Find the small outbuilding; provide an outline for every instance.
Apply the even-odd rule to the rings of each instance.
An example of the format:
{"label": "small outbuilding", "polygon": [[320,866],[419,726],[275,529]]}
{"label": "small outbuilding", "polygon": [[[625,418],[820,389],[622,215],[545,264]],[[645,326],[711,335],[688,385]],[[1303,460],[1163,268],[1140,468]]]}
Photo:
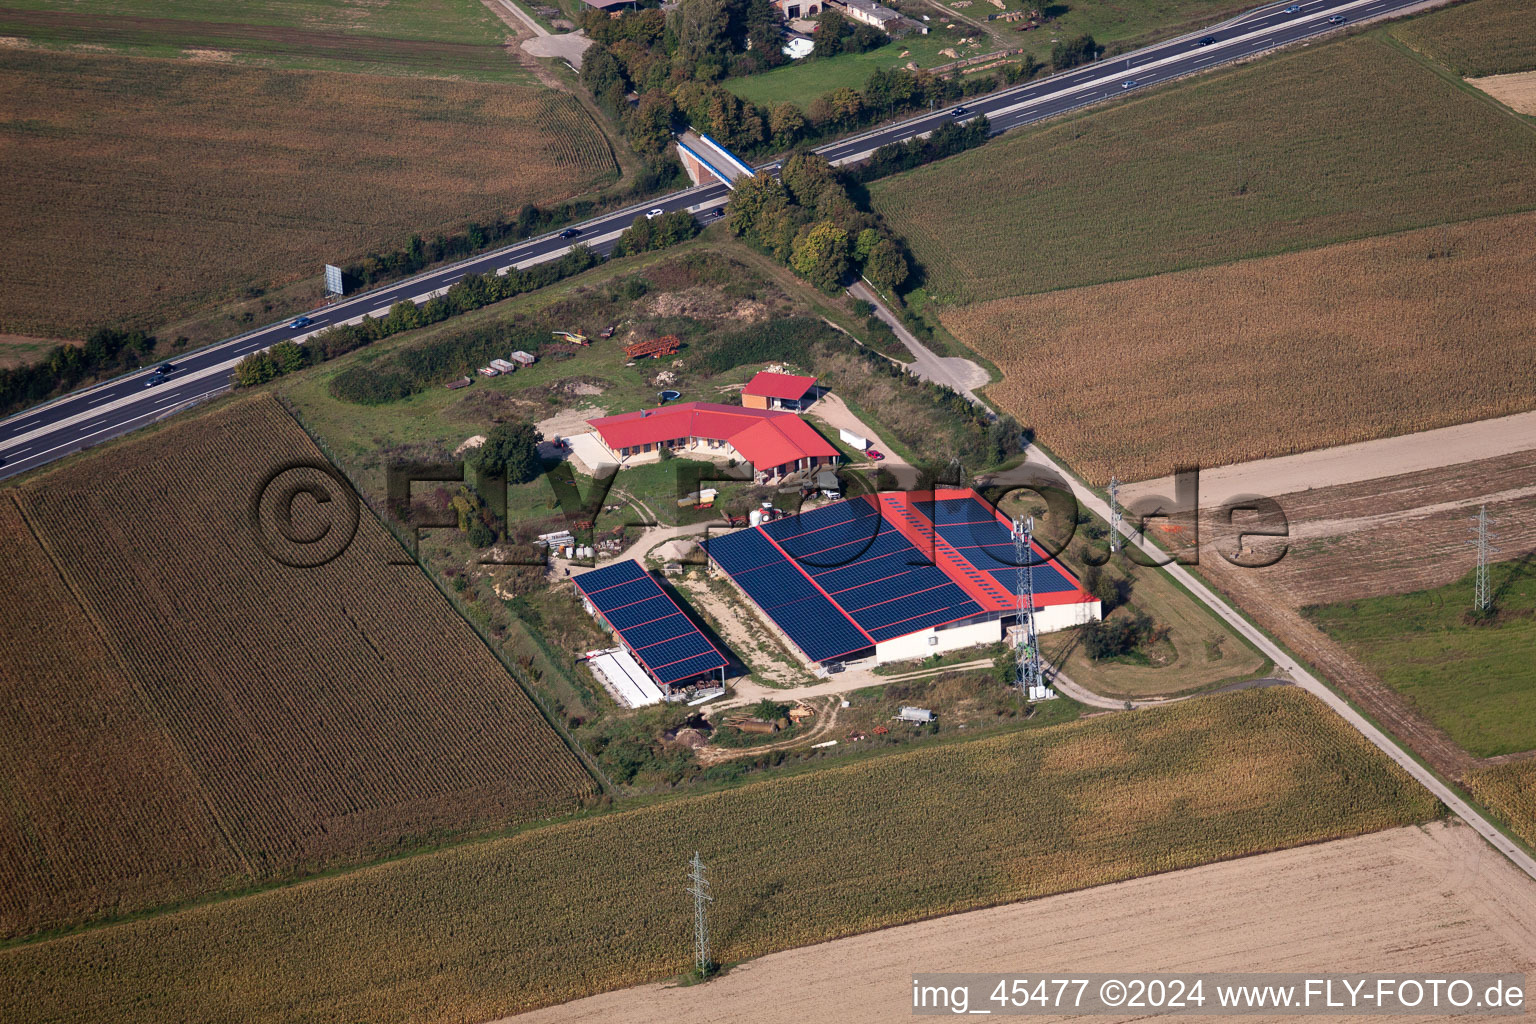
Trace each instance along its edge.
{"label": "small outbuilding", "polygon": [[770,410],[802,411],[810,406],[818,396],[815,377],[762,371],[756,374],[744,388],[742,394],[742,405],[747,408]]}

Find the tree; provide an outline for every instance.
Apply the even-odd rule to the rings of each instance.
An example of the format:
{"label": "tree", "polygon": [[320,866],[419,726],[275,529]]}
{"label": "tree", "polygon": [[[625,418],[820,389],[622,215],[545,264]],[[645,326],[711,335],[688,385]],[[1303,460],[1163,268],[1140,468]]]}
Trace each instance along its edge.
{"label": "tree", "polygon": [[781,180],[769,174],[761,174],[738,181],[726,205],[728,228],[733,235],[746,236],[750,240],[758,240],[762,223],[768,214],[782,210],[787,202],[787,195]]}
{"label": "tree", "polygon": [[686,65],[694,65],[730,52],[730,13],[724,0],[682,0],[673,13],[670,27],[677,40],[674,61]]}
{"label": "tree", "polygon": [[804,137],[807,125],[805,117],[797,105],[789,101],[783,101],[773,108],[769,118],[769,129],[774,147],[781,149],[787,149],[792,147]]}
{"label": "tree", "polygon": [[[880,234],[873,228],[864,228],[858,233],[854,244],[853,259],[862,265],[869,257],[873,249],[880,240]],[[871,310],[860,315],[867,315]]]}
{"label": "tree", "polygon": [[907,279],[910,269],[905,255],[898,244],[888,237],[883,237],[873,247],[864,265],[865,275],[880,288],[887,291],[896,289]]}
{"label": "tree", "polygon": [[1055,44],[1052,51],[1052,63],[1055,70],[1059,71],[1097,60],[1103,51],[1103,47],[1098,45],[1091,35],[1085,34],[1070,40],[1060,41]]}
{"label": "tree", "polygon": [[823,221],[808,230],[795,246],[790,263],[796,271],[820,288],[830,291],[838,285],[849,270],[849,242],[847,232],[837,227],[829,221]]}
{"label": "tree", "polygon": [[270,354],[276,374],[280,375],[289,373],[301,369],[306,365],[307,361],[304,351],[299,345],[291,341],[282,341],[270,348]]}
{"label": "tree", "polygon": [[485,443],[474,452],[473,465],[477,473],[505,479],[509,484],[523,483],[536,478],[543,469],[538,454],[538,445],[544,439],[529,422],[515,422],[496,425],[488,434]]}
{"label": "tree", "polygon": [[641,96],[636,106],[626,117],[626,133],[632,145],[641,156],[654,157],[660,155],[671,142],[672,123],[676,113],[676,106],[672,98],[663,92],[651,91]]}

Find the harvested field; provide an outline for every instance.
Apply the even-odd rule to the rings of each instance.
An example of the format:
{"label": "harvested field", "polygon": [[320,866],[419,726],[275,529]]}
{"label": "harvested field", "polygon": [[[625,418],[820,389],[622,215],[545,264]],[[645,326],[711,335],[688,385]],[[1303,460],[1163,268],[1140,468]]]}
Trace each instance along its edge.
{"label": "harvested field", "polygon": [[9,334],[0,334],[0,370],[16,367],[40,361],[47,357],[52,348],[61,344],[72,344],[72,342],[58,339],[40,338]]}
{"label": "harvested field", "polygon": [[1391,34],[1412,48],[1443,64],[1462,76],[1494,75],[1536,69],[1536,21],[1526,0],[1476,0],[1423,15],[1390,27]]}
{"label": "harvested field", "polygon": [[[1300,613],[1302,607],[1329,602],[1354,601],[1443,587],[1462,579],[1475,564],[1470,518],[1486,503],[1504,557],[1519,560],[1536,548],[1536,452],[1526,452],[1444,468],[1284,495],[1278,499],[1293,535],[1285,557],[1266,569],[1245,569],[1232,566],[1208,546],[1201,554],[1200,574],[1233,598],[1258,623],[1318,669],[1440,771],[1458,778],[1477,764],[1476,758],[1343,647]],[[1273,554],[1266,541],[1253,545],[1256,555]],[[1513,568],[1495,583],[1518,579]],[[1526,685],[1533,683],[1526,666]]]}
{"label": "harvested field", "polygon": [[[936,301],[959,304],[1139,277],[1532,207],[1536,202],[1536,135],[1522,122],[1443,78],[1421,61],[1373,34],[1265,57],[1263,61],[1170,87],[1116,106],[1007,136],[976,150],[870,185],[873,207],[910,242]],[[962,195],[983,201],[955,202]]]}
{"label": "harvested field", "polygon": [[[934,920],[768,956],[736,967],[704,988],[652,985],[602,995],[516,1017],[503,1024],[796,1024],[810,1020],[835,1020],[845,1024],[883,1024],[911,1016],[910,978],[915,972],[1019,972],[1021,964],[1104,973],[1138,970],[1231,972],[1328,971],[1397,972],[1510,971],[1530,975],[1536,966],[1536,886],[1463,824],[1436,824],[1422,828],[1398,829]],[[1108,1024],[1146,1020],[1140,1015],[1094,1017]],[[1050,936],[1048,956],[1041,955],[1040,936]],[[1127,908],[1134,908],[1134,927],[1127,927]],[[1383,1017],[1378,1020],[1417,1021],[1418,1017]]]}
{"label": "harvested field", "polygon": [[6,95],[10,120],[0,130],[0,165],[9,186],[0,196],[0,217],[26,244],[13,254],[0,307],[0,323],[11,332],[76,335],[109,320],[150,328],[218,303],[319,273],[322,265],[401,245],[417,230],[425,235],[514,210],[524,202],[550,202],[612,181],[617,169],[605,138],[574,98],[542,89],[406,78],[267,70],[229,64],[59,54],[40,50],[0,50],[0,94]]}
{"label": "harvested field", "polygon": [[1507,827],[1529,847],[1536,847],[1536,759],[1528,759],[1510,763],[1480,768],[1468,773],[1464,783],[1475,798],[1505,823]]}
{"label": "harvested field", "polygon": [[1241,693],[1033,731],[906,752],[560,825],[50,942],[0,950],[0,1016],[9,1021],[101,1021],[130,1015],[142,1024],[199,1019],[478,1020],[671,975],[690,963],[691,908],[677,886],[685,860],[696,848],[714,869],[711,927],[716,956],[727,962],[940,914],[1010,902],[1215,860],[1431,819],[1441,810],[1431,796],[1313,698],[1289,688]]}
{"label": "harvested field", "polygon": [[[6,606],[52,612],[45,627],[27,618],[6,618],[0,643],[17,657],[5,688],[30,698],[4,704],[6,825],[0,846],[16,853],[0,926],[9,937],[405,850],[430,839],[503,826],[569,810],[595,787],[579,762],[497,660],[370,515],[361,513],[351,545],[334,560],[314,568],[289,568],[264,551],[251,526],[252,502],[270,473],[285,466],[323,461],[318,450],[269,396],[191,417],[41,476],[0,497],[24,518],[5,521],[7,545],[31,559],[31,572],[11,580]],[[306,498],[296,504],[294,536],[348,528],[319,511],[344,507],[340,496],[324,507]],[[306,551],[275,538],[272,549],[301,565]],[[64,646],[26,651],[46,631]],[[311,469],[303,480],[335,483]]]}
{"label": "harvested field", "polygon": [[992,301],[945,312],[943,320],[956,336],[1001,367],[1004,379],[987,393],[1094,483],[1161,476],[1179,465],[1215,466],[1356,442],[1523,411],[1536,406],[1536,338],[1530,330],[1530,310],[1536,307],[1536,212],[1431,228],[1221,266],[1086,288]]}
{"label": "harvested field", "polygon": [[1468,82],[1521,114],[1536,116],[1536,70],[1488,77],[1468,79]]}

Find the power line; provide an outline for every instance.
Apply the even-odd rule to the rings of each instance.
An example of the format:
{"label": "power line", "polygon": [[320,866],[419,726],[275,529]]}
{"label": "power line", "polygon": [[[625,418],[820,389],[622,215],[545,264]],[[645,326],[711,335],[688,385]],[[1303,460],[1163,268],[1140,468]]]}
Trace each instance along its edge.
{"label": "power line", "polygon": [[1029,701],[1051,699],[1056,696],[1045,684],[1040,660],[1038,638],[1034,616],[1034,595],[1032,567],[1035,563],[1032,543],[1033,516],[1014,521],[1013,538],[1017,566],[1016,599],[1018,611],[1018,621],[1016,649],[1017,683],[1022,695]]}
{"label": "power line", "polygon": [[1492,546],[1493,536],[1489,528],[1489,519],[1486,505],[1482,505],[1478,515],[1471,520],[1476,524],[1474,531],[1474,538],[1469,542],[1477,547],[1477,565],[1475,581],[1474,610],[1484,614],[1492,608],[1492,593],[1490,579],[1490,556],[1499,550]]}
{"label": "power line", "polygon": [[710,894],[706,868],[697,850],[691,860],[688,880],[690,884],[686,891],[694,897],[694,921],[696,960],[696,968],[701,976],[708,974],[713,966],[710,956],[706,909],[707,905],[713,898]]}

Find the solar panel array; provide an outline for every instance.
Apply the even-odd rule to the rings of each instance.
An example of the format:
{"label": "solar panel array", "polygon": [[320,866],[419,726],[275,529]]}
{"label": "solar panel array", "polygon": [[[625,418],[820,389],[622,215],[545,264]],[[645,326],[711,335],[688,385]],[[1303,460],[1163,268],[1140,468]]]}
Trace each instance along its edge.
{"label": "solar panel array", "polygon": [[830,505],[746,531],[713,539],[708,549],[717,562],[812,660],[823,661],[896,637],[979,614],[984,611],[867,501],[855,500]]}
{"label": "solar panel array", "polygon": [[[932,520],[940,536],[970,562],[976,571],[966,572],[967,578],[985,577],[1004,588],[1011,600],[1021,576],[1009,528],[997,519],[993,508],[974,496],[917,503],[920,510]],[[1052,563],[1043,562],[1029,568],[1036,594],[1076,591],[1077,586]],[[987,586],[983,581],[977,579],[978,585]]]}
{"label": "solar panel array", "polygon": [[590,602],[619,634],[628,648],[660,684],[668,684],[708,673],[727,664],[727,659],[700,631],[656,581],[635,560],[625,560],[576,576],[573,580]]}

